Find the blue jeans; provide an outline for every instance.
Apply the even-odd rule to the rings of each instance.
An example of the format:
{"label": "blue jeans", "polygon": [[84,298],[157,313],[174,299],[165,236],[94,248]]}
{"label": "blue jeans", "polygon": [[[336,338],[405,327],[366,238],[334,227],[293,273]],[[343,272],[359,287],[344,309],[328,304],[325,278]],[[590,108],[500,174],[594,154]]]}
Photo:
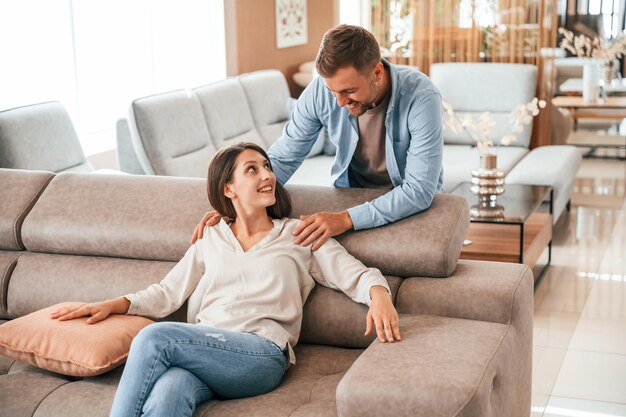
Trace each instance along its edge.
{"label": "blue jeans", "polygon": [[279,385],[289,362],[279,346],[257,334],[227,331],[206,326],[185,323],[163,322],[148,325],[133,340],[125,368],[113,402],[111,417],[130,416],[192,416],[197,404],[218,396],[222,398],[237,398],[253,396],[269,392]]}

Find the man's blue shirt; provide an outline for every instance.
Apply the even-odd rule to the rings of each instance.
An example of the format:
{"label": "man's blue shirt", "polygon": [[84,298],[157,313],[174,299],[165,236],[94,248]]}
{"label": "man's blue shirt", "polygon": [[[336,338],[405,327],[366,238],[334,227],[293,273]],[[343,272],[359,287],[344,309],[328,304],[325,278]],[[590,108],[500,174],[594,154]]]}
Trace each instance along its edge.
{"label": "man's blue shirt", "polygon": [[[429,78],[414,68],[394,65],[384,61],[390,72],[391,96],[385,119],[386,135],[386,162],[389,175],[394,186],[392,190],[371,201],[348,209],[355,230],[375,227],[399,220],[426,209],[431,205],[435,193],[441,191],[443,186],[442,156],[443,152],[443,131],[442,120],[443,112],[440,93]],[[316,77],[304,91],[298,100],[290,121],[284,127],[282,136],[269,148],[268,153],[275,173],[279,182],[284,185],[302,163],[312,148],[322,127],[326,128],[330,141],[336,145],[337,149],[331,172],[333,186],[344,188],[349,187],[348,167],[355,151],[359,137],[356,117],[350,115],[346,108],[339,107],[336,99],[326,87],[321,77]]]}

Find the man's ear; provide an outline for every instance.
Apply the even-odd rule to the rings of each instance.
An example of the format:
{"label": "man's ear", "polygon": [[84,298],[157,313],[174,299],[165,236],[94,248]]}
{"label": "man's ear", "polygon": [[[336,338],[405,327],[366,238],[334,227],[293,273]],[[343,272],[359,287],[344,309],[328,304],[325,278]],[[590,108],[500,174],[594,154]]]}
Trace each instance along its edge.
{"label": "man's ear", "polygon": [[376,64],[374,68],[374,72],[375,78],[377,82],[381,81],[384,74],[385,69],[384,68],[384,64],[381,62],[380,62]]}

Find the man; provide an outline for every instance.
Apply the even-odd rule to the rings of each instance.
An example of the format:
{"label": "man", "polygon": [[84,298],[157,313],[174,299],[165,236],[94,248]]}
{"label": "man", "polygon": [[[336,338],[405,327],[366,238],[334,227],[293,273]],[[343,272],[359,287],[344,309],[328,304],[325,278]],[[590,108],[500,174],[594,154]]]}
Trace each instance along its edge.
{"label": "man", "polygon": [[[442,106],[440,93],[428,77],[413,68],[393,65],[382,59],[379,45],[371,33],[359,26],[340,25],[325,33],[316,60],[316,68],[320,76],[313,80],[299,98],[290,121],[286,124],[282,135],[268,150],[273,168],[279,182],[284,185],[302,163],[314,144],[322,127],[326,128],[330,139],[338,147],[331,173],[332,182],[337,187],[383,188],[390,191],[373,200],[337,213],[323,212],[301,217],[302,223],[294,230],[295,242],[304,246],[314,242],[312,249],[316,250],[329,238],[348,231],[375,227],[399,220],[428,208],[436,192],[441,191],[443,182],[442,159],[443,147]],[[201,237],[205,224],[212,225],[220,221],[215,212],[208,212],[196,228],[192,242]]]}

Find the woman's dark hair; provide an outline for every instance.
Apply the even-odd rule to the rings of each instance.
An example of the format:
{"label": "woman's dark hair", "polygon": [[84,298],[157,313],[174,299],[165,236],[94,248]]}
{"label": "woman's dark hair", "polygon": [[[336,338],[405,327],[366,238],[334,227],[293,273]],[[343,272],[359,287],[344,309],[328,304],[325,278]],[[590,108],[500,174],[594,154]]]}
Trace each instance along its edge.
{"label": "woman's dark hair", "polygon": [[[270,169],[272,169],[270,160],[264,149],[254,143],[246,142],[242,142],[222,149],[217,152],[209,164],[207,182],[207,192],[210,204],[220,215],[234,219],[236,218],[236,212],[231,200],[224,195],[225,185],[231,182],[236,166],[236,160],[240,153],[247,149],[256,151],[262,155],[270,164]],[[275,194],[276,200],[275,204],[267,208],[267,214],[272,218],[280,218],[287,217],[291,214],[292,206],[290,196],[283,186],[276,182],[275,189]]]}

